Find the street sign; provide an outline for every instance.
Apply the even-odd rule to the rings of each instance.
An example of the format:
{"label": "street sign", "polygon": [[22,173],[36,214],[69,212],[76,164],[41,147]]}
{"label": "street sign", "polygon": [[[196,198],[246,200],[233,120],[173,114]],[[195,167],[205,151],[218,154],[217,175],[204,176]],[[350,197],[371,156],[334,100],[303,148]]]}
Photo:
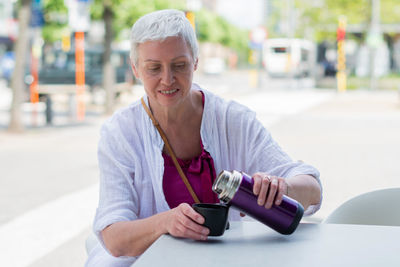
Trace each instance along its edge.
{"label": "street sign", "polygon": [[250,32],[250,38],[251,42],[258,44],[262,44],[267,37],[267,31],[265,28],[265,27],[260,26],[255,28]]}
{"label": "street sign", "polygon": [[44,18],[42,5],[41,0],[34,0],[31,5],[32,7],[31,11],[32,9],[30,24],[31,27],[42,27],[44,24],[45,23]]}
{"label": "street sign", "polygon": [[250,49],[255,50],[261,50],[262,48],[262,43],[259,43],[251,41],[247,43],[249,44],[248,45]]}

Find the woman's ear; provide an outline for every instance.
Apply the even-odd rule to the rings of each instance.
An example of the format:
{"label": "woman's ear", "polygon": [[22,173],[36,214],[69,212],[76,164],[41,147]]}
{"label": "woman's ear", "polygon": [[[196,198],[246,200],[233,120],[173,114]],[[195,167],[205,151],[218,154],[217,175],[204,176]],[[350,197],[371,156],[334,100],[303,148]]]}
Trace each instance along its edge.
{"label": "woman's ear", "polygon": [[140,76],[138,71],[135,65],[131,60],[130,62],[131,66],[134,76],[138,79],[140,79]]}
{"label": "woman's ear", "polygon": [[194,65],[194,70],[197,70],[198,64],[198,58],[196,58]]}

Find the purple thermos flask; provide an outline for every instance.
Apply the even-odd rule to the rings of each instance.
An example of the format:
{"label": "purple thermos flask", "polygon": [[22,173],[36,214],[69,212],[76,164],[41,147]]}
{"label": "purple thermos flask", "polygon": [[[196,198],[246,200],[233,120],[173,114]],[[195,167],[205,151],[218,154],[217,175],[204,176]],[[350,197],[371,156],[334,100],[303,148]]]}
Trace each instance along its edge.
{"label": "purple thermos flask", "polygon": [[282,234],[288,235],[294,232],[298,225],[303,215],[304,209],[300,203],[284,194],[281,204],[278,206],[274,204],[269,210],[262,206],[257,205],[257,197],[253,192],[253,187],[254,181],[250,176],[242,172],[234,171],[231,172],[224,170],[218,176],[214,182],[212,189],[218,196],[221,201],[235,208],[261,222]]}

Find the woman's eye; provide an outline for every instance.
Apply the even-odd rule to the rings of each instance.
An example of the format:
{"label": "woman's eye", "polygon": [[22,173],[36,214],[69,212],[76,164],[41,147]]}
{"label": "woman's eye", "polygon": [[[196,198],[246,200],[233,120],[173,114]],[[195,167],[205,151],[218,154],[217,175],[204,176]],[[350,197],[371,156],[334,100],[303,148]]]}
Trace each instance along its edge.
{"label": "woman's eye", "polygon": [[186,63],[176,63],[178,64],[174,64],[173,67],[175,70],[180,71],[185,70],[186,66],[187,66]]}
{"label": "woman's eye", "polygon": [[156,73],[156,72],[160,71],[160,67],[158,66],[150,66],[152,67],[148,67],[147,70],[152,73]]}

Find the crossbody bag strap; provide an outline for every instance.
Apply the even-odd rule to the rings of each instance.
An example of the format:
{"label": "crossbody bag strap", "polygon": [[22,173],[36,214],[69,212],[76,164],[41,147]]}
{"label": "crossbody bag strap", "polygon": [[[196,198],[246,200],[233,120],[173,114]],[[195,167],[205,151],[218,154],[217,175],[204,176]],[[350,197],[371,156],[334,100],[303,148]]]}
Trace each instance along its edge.
{"label": "crossbody bag strap", "polygon": [[200,202],[196,194],[190,184],[187,178],[177,160],[175,154],[172,149],[163,130],[162,129],[159,124],[154,117],[144,101],[143,96],[141,99],[141,103],[145,110],[147,114],[148,114],[152,121],[154,126],[155,126],[164,142],[167,149],[170,155],[179,174],[190,193],[195,202],[196,203],[200,203]]}

